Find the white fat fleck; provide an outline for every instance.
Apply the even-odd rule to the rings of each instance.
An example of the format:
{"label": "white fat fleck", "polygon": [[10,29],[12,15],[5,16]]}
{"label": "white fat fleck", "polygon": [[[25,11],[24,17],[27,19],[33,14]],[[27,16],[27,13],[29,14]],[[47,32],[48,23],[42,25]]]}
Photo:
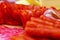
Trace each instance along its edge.
{"label": "white fat fleck", "polygon": [[50,8],[44,12],[44,15],[47,17],[58,20],[59,22],[60,20],[60,19],[57,19],[52,16],[51,13],[56,14],[56,12],[51,8]]}
{"label": "white fat fleck", "polygon": [[55,14],[57,13],[51,8],[49,9],[46,11],[45,11],[44,15],[49,14],[51,14],[51,11],[54,15]]}
{"label": "white fat fleck", "polygon": [[56,14],[53,9],[49,8],[51,9],[46,10],[44,14],[46,16],[50,18],[54,19],[56,18],[52,17],[51,13],[52,13]]}
{"label": "white fat fleck", "polygon": [[15,2],[17,0],[7,0],[5,1],[11,2]]}

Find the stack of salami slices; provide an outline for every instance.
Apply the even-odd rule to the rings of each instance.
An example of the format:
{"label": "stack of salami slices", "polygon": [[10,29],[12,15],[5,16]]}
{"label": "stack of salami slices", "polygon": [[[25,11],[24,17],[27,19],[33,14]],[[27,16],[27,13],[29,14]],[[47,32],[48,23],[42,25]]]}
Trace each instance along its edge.
{"label": "stack of salami slices", "polygon": [[[57,10],[53,7],[50,8],[52,9],[48,8],[39,6],[29,5],[18,4],[3,2],[1,2],[0,5],[0,39],[3,40],[60,40],[60,10]],[[47,16],[47,14],[50,15],[52,16]]]}

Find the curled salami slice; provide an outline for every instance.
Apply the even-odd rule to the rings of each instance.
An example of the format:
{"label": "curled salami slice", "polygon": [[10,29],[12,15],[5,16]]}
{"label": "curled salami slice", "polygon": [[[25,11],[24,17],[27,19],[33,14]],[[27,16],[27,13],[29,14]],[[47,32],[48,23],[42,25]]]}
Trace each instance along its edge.
{"label": "curled salami slice", "polygon": [[[53,19],[52,20],[49,18],[48,17],[44,17],[44,19],[46,19],[46,20],[40,19],[40,18],[35,18],[33,17],[31,18],[31,20],[27,22],[26,27],[25,27],[25,30],[27,34],[34,37],[49,37],[49,38],[53,38],[53,39],[60,39],[60,28],[58,28],[58,25],[60,27],[59,25],[59,23],[57,23],[58,21],[56,20],[53,21]],[[53,25],[51,26],[50,21],[51,21],[51,23],[53,23]],[[45,21],[47,20],[48,22],[47,24]],[[44,22],[45,22],[45,25]],[[49,24],[49,25],[46,25]],[[54,21],[56,21],[54,22]],[[48,19],[49,19],[49,20]],[[53,21],[53,22],[52,22]],[[56,24],[55,23],[56,23]],[[57,25],[57,26],[56,26]]]}

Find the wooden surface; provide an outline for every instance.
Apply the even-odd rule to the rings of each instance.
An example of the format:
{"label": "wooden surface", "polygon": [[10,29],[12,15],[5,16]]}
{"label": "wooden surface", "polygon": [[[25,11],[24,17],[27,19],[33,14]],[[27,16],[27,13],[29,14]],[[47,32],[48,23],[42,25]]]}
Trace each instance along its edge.
{"label": "wooden surface", "polygon": [[58,9],[60,9],[60,0],[42,0],[42,5],[48,7],[54,6],[55,7]]}

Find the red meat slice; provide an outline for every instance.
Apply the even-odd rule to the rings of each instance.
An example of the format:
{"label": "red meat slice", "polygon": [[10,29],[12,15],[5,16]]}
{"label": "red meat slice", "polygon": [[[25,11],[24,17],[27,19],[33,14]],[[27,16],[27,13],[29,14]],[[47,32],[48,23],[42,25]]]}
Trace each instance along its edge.
{"label": "red meat slice", "polygon": [[45,38],[34,38],[25,34],[20,34],[22,35],[12,36],[10,40],[49,40],[51,39]]}
{"label": "red meat slice", "polygon": [[[45,22],[45,20],[43,20],[39,18],[33,18],[35,17],[31,18],[31,21],[28,21],[25,28],[26,33],[31,36],[36,37],[47,37],[55,39],[60,39],[60,30],[59,32],[60,28],[58,27],[59,25],[60,24],[56,22],[59,22],[57,20],[55,21],[57,26],[53,26],[56,24],[53,23],[52,27],[49,21],[51,20],[51,19],[47,21],[48,23]],[[50,18],[47,18],[45,17],[46,20]],[[51,22],[52,24],[53,19]],[[44,25],[44,21],[45,23]],[[48,24],[49,24],[49,25],[48,26]]]}
{"label": "red meat slice", "polygon": [[13,4],[11,4],[6,2],[2,2],[0,5],[1,5],[1,9],[4,17],[4,22],[5,24],[16,25],[23,25],[24,26],[28,20],[31,20],[29,19],[33,16],[34,17],[41,17],[39,16],[43,14],[46,9],[47,11],[47,8],[46,7],[34,6],[28,5],[18,4],[20,5],[16,4],[11,3]]}
{"label": "red meat slice", "polygon": [[1,12],[1,8],[0,11],[0,25],[4,23],[3,17],[3,13]]}

